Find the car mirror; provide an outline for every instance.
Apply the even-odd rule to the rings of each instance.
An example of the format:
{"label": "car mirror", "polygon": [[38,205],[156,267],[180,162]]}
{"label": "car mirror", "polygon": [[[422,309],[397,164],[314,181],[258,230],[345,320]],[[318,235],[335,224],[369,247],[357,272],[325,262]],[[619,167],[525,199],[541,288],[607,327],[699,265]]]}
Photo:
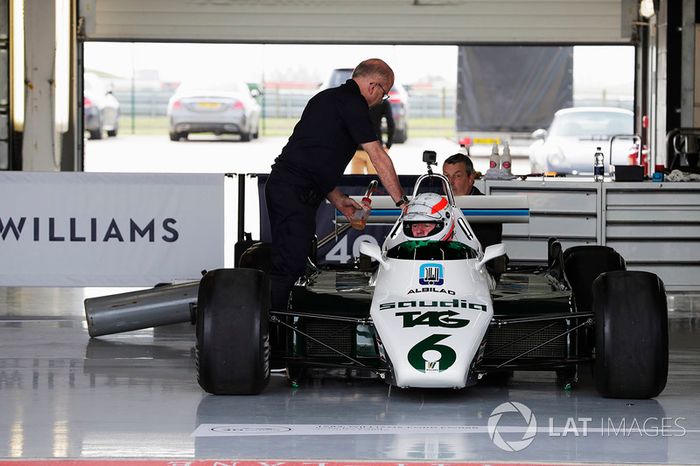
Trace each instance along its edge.
{"label": "car mirror", "polygon": [[476,268],[477,270],[481,270],[487,262],[493,259],[501,256],[506,253],[505,246],[503,243],[499,243],[487,247],[485,251],[482,259],[477,263]]}
{"label": "car mirror", "polygon": [[534,139],[545,139],[547,135],[547,130],[543,129],[540,128],[531,133],[531,137]]}
{"label": "car mirror", "polygon": [[387,271],[390,267],[389,263],[382,257],[382,253],[381,249],[378,245],[368,242],[362,242],[359,249],[360,253],[365,255],[379,262]]}

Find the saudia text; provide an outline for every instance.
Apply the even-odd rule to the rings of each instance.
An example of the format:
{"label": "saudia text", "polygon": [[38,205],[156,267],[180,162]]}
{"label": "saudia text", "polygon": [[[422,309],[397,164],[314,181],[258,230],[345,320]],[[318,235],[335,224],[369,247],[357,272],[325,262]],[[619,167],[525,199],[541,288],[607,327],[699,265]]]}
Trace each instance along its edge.
{"label": "saudia text", "polygon": [[398,308],[455,308],[468,309],[486,312],[487,310],[487,306],[483,304],[469,302],[465,299],[455,299],[449,300],[424,300],[414,301],[416,300],[394,302],[380,303],[379,310],[386,310]]}

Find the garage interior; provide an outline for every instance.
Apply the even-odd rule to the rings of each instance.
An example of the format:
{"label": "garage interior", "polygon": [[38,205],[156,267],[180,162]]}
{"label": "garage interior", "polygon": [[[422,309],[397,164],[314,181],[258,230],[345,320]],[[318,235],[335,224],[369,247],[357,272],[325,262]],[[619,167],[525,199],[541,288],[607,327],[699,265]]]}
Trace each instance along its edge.
{"label": "garage interior", "polygon": [[[197,384],[194,354],[194,326],[184,323],[94,338],[88,337],[84,299],[122,291],[104,283],[82,286],[0,285],[0,464],[60,464],[147,461],[154,464],[416,464],[700,464],[700,401],[696,388],[700,379],[700,343],[697,332],[700,308],[700,199],[698,182],[664,183],[660,190],[632,183],[595,185],[554,180],[541,188],[502,181],[486,184],[489,194],[531,191],[531,228],[548,228],[551,212],[534,210],[532,202],[563,196],[572,207],[566,218],[586,221],[591,232],[560,231],[564,244],[608,244],[631,254],[630,266],[658,273],[666,282],[669,323],[669,368],[667,385],[658,397],[646,400],[600,398],[589,367],[581,367],[575,387],[560,388],[553,373],[518,371],[506,386],[481,384],[460,390],[399,389],[373,377],[350,377],[341,372],[291,385],[283,372],[275,371],[265,392],[254,397],[207,395]],[[82,45],[90,41],[241,43],[323,43],[500,45],[635,45],[635,130],[650,153],[649,166],[669,165],[668,132],[699,127],[700,59],[697,35],[700,7],[694,0],[569,0],[525,1],[361,0],[171,1],[67,0],[48,3],[25,0],[0,0],[0,175],[16,172],[82,172],[84,168],[82,101]],[[516,256],[532,261],[541,259],[547,231],[529,243],[517,229],[505,230],[506,243]],[[496,408],[504,403],[520,403],[532,412],[523,425],[523,411],[503,414],[505,449],[488,429]],[[10,251],[11,231],[5,222],[0,250]],[[527,432],[533,433],[524,449],[513,447]],[[10,262],[10,268],[22,275],[22,263]]]}

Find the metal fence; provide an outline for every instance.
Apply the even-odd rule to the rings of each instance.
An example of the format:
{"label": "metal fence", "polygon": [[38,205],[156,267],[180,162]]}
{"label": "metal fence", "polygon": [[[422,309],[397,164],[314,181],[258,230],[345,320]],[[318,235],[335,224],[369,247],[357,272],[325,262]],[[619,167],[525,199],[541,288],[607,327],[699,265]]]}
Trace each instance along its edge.
{"label": "metal fence", "polygon": [[[455,118],[456,96],[455,89],[424,89],[408,91],[408,114],[410,118]],[[133,92],[128,89],[122,89],[114,90],[114,95],[120,103],[122,115],[132,115],[157,117],[166,116],[168,101],[175,91],[171,89],[155,90],[145,90],[136,88]],[[318,91],[314,90],[282,89],[270,89],[265,91],[263,95],[258,98],[259,103],[263,106],[264,116],[268,118],[299,118],[307,102]]]}

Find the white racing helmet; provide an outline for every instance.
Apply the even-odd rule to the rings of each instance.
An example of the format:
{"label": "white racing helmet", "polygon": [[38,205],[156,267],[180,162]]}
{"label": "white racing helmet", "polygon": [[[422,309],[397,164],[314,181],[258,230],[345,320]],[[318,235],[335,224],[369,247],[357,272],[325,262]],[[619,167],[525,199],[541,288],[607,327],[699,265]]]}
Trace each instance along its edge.
{"label": "white racing helmet", "polygon": [[423,193],[415,196],[409,204],[403,218],[403,229],[404,235],[408,238],[412,238],[431,241],[450,241],[454,235],[454,218],[450,213],[449,204],[446,198],[435,193]]}

